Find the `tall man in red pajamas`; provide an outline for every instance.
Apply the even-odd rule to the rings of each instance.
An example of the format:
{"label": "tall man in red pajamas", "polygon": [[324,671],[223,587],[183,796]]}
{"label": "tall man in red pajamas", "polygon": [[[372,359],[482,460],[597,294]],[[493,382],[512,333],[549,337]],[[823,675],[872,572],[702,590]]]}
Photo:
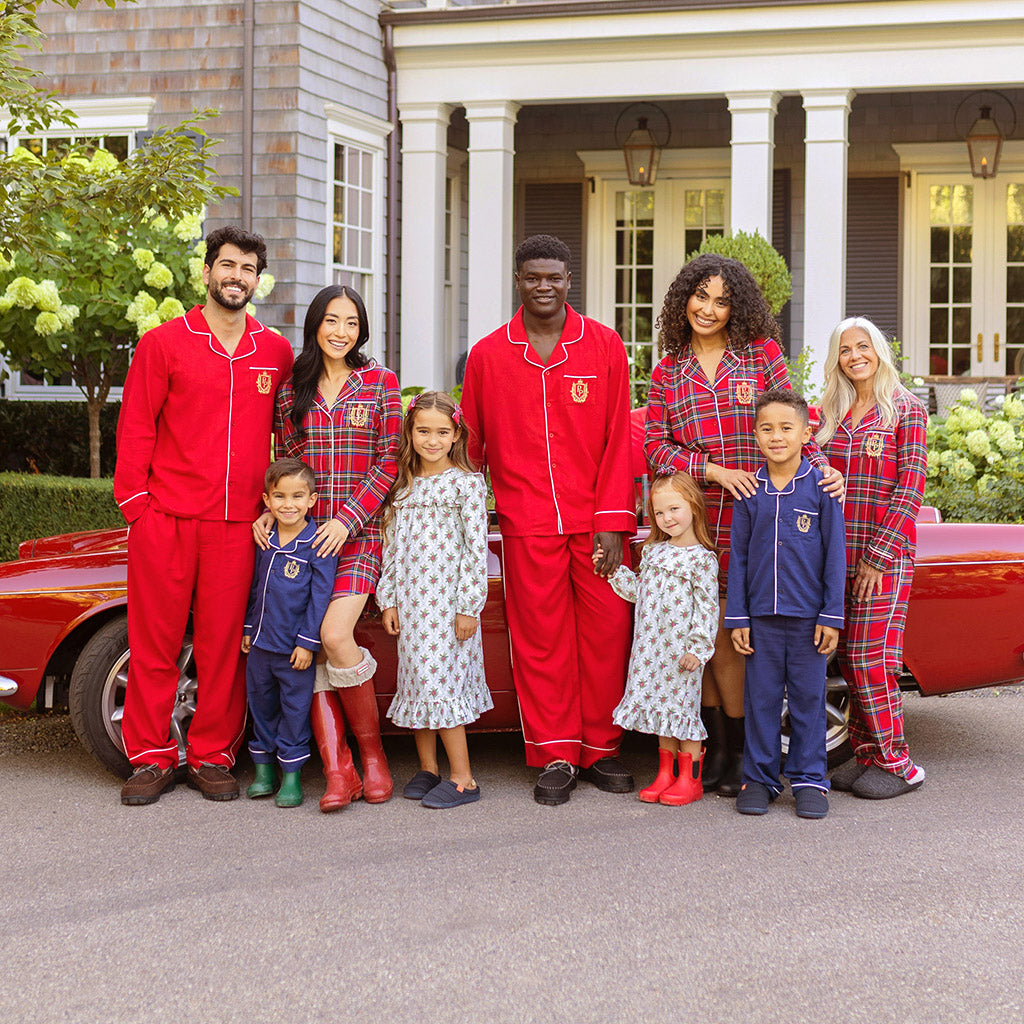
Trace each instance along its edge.
{"label": "tall man in red pajamas", "polygon": [[128,523],[128,628],[131,656],[122,727],[125,751],[135,771],[120,791],[123,804],[148,804],[173,787],[179,747],[169,731],[179,677],[178,658],[191,611],[198,684],[196,710],[189,729],[186,753],[188,782],[208,799],[229,800],[238,796],[238,783],[229,771],[242,738],[245,713],[245,680],[240,641],[254,558],[251,524],[258,512],[269,455],[275,392],[290,371],[293,357],[289,342],[245,313],[266,262],[266,245],[261,237],[229,225],[208,235],[203,276],[208,290],[205,304],[144,334],[139,342],[126,379],[118,427],[114,495]]}
{"label": "tall man in red pajamas", "polygon": [[[621,729],[612,723],[612,711],[623,695],[631,637],[630,607],[601,579],[618,568],[636,521],[629,438],[629,386],[624,343],[614,331],[575,312],[566,302],[571,279],[569,247],[553,236],[539,235],[526,239],[515,252],[515,282],[523,305],[511,321],[477,343],[468,354],[462,401],[473,461],[489,466],[502,533],[507,617],[528,765],[543,768],[533,794],[538,803],[556,805],[567,801],[579,775],[608,792],[631,792],[634,780],[617,760]],[[592,555],[600,548],[605,553],[595,572]]]}

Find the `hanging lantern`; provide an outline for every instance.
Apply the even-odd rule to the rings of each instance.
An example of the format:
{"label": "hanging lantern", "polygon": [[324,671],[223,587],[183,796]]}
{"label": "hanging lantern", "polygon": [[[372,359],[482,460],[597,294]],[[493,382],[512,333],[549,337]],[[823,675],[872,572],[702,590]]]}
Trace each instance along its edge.
{"label": "hanging lantern", "polygon": [[992,116],[990,106],[981,106],[979,115],[966,136],[972,175],[979,178],[993,178],[996,174],[1004,136]]}
{"label": "hanging lantern", "polygon": [[661,149],[648,126],[648,118],[639,117],[637,124],[624,143],[623,150],[629,183],[635,186],[647,187],[655,183],[661,153]]}

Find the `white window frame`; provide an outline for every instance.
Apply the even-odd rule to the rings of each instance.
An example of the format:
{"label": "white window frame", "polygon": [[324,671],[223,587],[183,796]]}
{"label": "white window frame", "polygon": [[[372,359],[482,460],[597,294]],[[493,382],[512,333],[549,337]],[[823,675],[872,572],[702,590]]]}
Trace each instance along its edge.
{"label": "white window frame", "polygon": [[382,363],[385,344],[384,302],[385,286],[385,251],[384,240],[386,236],[385,179],[387,138],[393,129],[392,123],[335,103],[325,103],[324,108],[327,121],[325,164],[325,267],[324,284],[332,283],[335,266],[333,255],[333,186],[334,146],[338,144],[351,146],[370,152],[372,160],[371,258],[368,272],[371,282],[369,293],[363,295],[370,327],[370,340],[366,348],[367,353]]}
{"label": "white window frame", "polygon": [[[58,125],[44,131],[35,131],[7,136],[9,151],[19,144],[21,138],[76,138],[127,134],[129,155],[135,148],[135,132],[147,129],[151,112],[157,101],[152,96],[130,97],[96,98],[70,100],[62,104],[76,116],[75,126]],[[85,396],[76,385],[31,385],[22,383],[20,371],[9,369],[9,375],[3,384],[5,398],[13,400],[56,401],[85,401]],[[107,401],[119,401],[122,396],[122,387],[112,387]],[[0,124],[7,119],[7,111],[0,113]]]}

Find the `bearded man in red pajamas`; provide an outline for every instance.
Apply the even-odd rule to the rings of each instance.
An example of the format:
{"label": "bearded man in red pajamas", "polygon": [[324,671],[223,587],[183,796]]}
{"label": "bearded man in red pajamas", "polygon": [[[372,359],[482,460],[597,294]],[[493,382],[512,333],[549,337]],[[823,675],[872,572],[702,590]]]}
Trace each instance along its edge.
{"label": "bearded man in red pajamas", "polygon": [[118,427],[114,495],[128,524],[128,630],[131,655],[122,726],[124,748],[134,771],[121,790],[122,804],[150,804],[173,787],[179,748],[169,729],[179,681],[178,659],[191,611],[198,691],[186,749],[188,783],[209,800],[236,799],[238,783],[230,773],[245,725],[245,677],[240,642],[254,559],[251,525],[258,513],[269,456],[275,393],[290,371],[293,357],[289,342],[245,313],[267,261],[263,238],[230,225],[207,236],[203,278],[208,290],[206,304],[145,333],[139,342],[126,379]]}
{"label": "bearded man in red pajamas", "polygon": [[[540,804],[565,804],[581,776],[607,792],[630,792],[634,781],[617,759],[622,730],[612,723],[612,711],[623,695],[631,638],[630,608],[602,579],[619,567],[636,522],[629,438],[629,384],[624,343],[614,331],[577,313],[566,302],[571,279],[569,248],[554,236],[536,235],[523,242],[515,252],[515,282],[523,305],[511,321],[474,345],[468,357],[461,401],[475,463],[489,466],[502,535],[506,609],[528,764],[542,769],[533,796]],[[593,554],[603,552],[595,570]]]}

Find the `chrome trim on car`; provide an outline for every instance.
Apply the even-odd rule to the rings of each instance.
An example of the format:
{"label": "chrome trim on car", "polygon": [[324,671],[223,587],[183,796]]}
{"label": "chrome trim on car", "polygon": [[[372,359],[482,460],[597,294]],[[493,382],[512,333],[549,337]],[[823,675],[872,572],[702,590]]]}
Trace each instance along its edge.
{"label": "chrome trim on car", "polygon": [[0,698],[5,699],[11,697],[17,693],[19,687],[17,682],[7,677],[0,676]]}

